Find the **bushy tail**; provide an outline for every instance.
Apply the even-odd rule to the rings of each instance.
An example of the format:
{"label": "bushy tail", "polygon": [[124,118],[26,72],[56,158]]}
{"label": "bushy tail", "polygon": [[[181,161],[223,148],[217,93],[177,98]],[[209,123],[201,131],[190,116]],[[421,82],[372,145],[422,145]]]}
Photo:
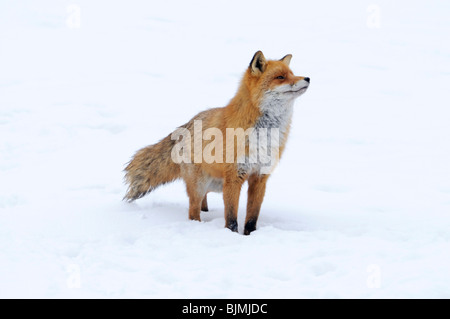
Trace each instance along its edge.
{"label": "bushy tail", "polygon": [[171,139],[171,134],[158,143],[153,145],[148,146],[139,150],[130,161],[125,169],[125,181],[129,186],[126,194],[123,199],[130,202],[140,198],[152,191],[159,186],[175,180],[180,177],[180,166],[172,161],[171,155],[172,149],[176,141]]}

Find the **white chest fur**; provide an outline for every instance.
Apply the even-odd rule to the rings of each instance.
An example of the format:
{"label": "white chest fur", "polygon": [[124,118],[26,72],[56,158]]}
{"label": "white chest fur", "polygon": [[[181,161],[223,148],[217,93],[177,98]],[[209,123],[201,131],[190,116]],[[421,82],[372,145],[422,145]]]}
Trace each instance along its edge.
{"label": "white chest fur", "polygon": [[261,114],[255,125],[255,129],[261,128],[274,129],[278,129],[279,131],[280,140],[283,140],[288,137],[285,135],[290,124],[292,118],[294,101],[292,100],[287,101],[273,97],[269,96],[265,99],[264,99],[260,106]]}
{"label": "white chest fur", "polygon": [[254,173],[267,174],[271,172],[279,161],[279,147],[286,141],[288,128],[291,122],[293,111],[294,100],[287,101],[282,99],[278,99],[277,96],[268,95],[260,105],[261,115],[256,122],[253,130],[248,139],[249,143],[249,153],[243,158],[238,159],[238,168],[241,173],[251,174]]}

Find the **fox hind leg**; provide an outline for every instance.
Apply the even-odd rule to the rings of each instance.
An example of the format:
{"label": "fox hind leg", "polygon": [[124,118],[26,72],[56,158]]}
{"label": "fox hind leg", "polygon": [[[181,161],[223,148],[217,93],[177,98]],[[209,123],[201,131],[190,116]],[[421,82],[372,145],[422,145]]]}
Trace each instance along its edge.
{"label": "fox hind leg", "polygon": [[187,193],[189,197],[189,219],[192,220],[196,220],[200,221],[200,211],[202,203],[203,194],[198,191],[198,187],[195,186],[197,185],[191,185],[187,184],[186,187]]}
{"label": "fox hind leg", "polygon": [[200,221],[200,212],[205,208],[203,204],[205,203],[207,209],[206,195],[207,191],[208,181],[198,170],[189,177],[191,178],[185,178],[186,186],[187,193],[189,198],[189,220],[195,220]]}
{"label": "fox hind leg", "polygon": [[201,221],[200,216],[201,205],[202,199],[202,195],[188,186],[187,191],[189,199],[189,218],[190,220],[194,220]]}
{"label": "fox hind leg", "polygon": [[207,212],[209,211],[208,206],[207,199],[207,195],[206,193],[202,201],[201,206],[201,211]]}

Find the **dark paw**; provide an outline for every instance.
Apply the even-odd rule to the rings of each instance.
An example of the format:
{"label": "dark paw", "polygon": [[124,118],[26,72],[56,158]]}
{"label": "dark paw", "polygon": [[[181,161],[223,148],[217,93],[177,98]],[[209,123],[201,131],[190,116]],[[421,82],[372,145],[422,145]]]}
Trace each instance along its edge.
{"label": "dark paw", "polygon": [[238,232],[238,225],[237,220],[235,220],[227,222],[226,228],[227,228],[234,232]]}
{"label": "dark paw", "polygon": [[253,221],[252,220],[248,221],[245,225],[244,230],[244,235],[248,235],[252,232],[256,230],[256,221]]}

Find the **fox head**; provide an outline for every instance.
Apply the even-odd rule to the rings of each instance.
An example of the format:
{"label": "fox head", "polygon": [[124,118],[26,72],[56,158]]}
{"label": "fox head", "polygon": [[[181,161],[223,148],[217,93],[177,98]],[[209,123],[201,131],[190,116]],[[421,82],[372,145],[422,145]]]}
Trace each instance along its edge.
{"label": "fox head", "polygon": [[270,100],[282,102],[293,102],[293,100],[303,94],[307,89],[310,83],[310,77],[295,76],[289,67],[292,55],[288,54],[279,60],[266,60],[262,52],[258,51],[254,55],[246,72],[244,78],[244,82],[250,93],[252,100],[258,104],[265,100]]}

